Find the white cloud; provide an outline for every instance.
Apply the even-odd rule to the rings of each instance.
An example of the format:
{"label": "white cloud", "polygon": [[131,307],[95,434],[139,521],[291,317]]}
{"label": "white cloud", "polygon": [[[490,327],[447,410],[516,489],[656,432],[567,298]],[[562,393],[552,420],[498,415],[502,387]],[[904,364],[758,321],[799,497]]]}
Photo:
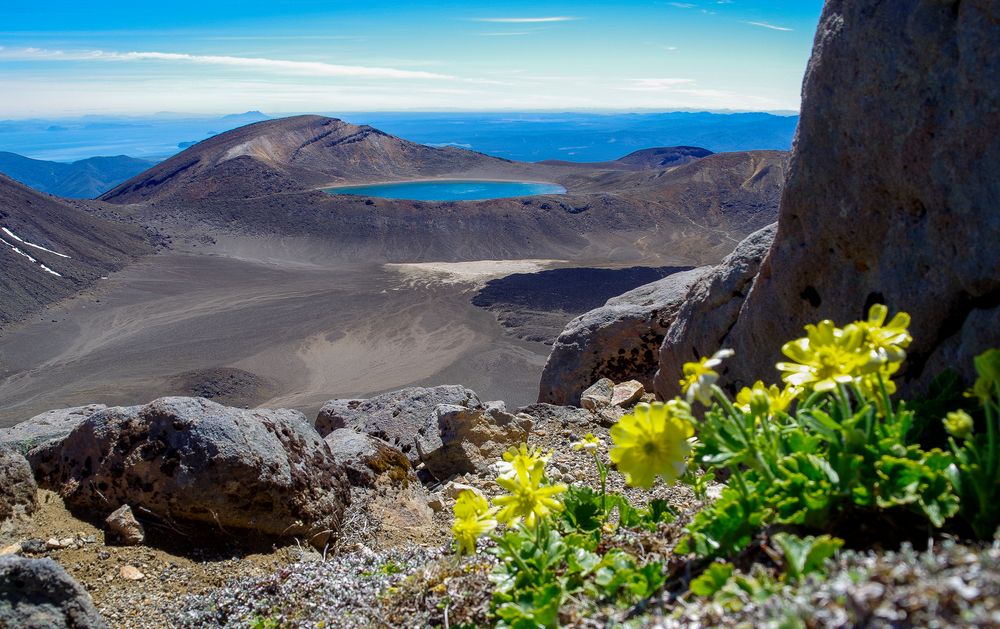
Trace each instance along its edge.
{"label": "white cloud", "polygon": [[539,23],[563,22],[577,20],[580,18],[567,16],[552,16],[548,17],[501,17],[479,18],[473,18],[473,21],[492,23],[509,23],[516,24]]}
{"label": "white cloud", "polygon": [[746,24],[778,31],[789,32],[793,31],[795,29],[775,25],[765,22],[751,21],[746,22]]}
{"label": "white cloud", "polygon": [[148,52],[122,52],[98,50],[82,51],[67,51],[32,48],[18,49],[0,49],[0,59],[52,61],[162,61],[242,68],[280,73],[291,73],[305,76],[398,79],[454,79],[452,76],[421,71],[403,70],[392,68],[333,64],[322,62],[285,60],[264,58],[209,55],[195,55],[183,53]]}
{"label": "white cloud", "polygon": [[689,85],[694,83],[694,79],[678,78],[644,78],[640,79],[632,79],[629,85],[620,89],[631,91],[662,91],[669,90],[674,91],[678,86],[685,85]]}

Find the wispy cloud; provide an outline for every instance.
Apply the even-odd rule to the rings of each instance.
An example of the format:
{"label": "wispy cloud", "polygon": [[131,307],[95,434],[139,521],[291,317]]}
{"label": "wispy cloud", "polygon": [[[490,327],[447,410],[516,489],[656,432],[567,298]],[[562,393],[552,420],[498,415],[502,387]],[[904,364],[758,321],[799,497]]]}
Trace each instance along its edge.
{"label": "wispy cloud", "polygon": [[530,24],[531,23],[545,23],[562,22],[578,20],[580,18],[568,16],[550,16],[548,17],[499,17],[473,18],[472,21],[480,22],[493,23]]}
{"label": "wispy cloud", "polygon": [[630,80],[630,84],[619,89],[630,91],[673,91],[679,86],[689,85],[695,82],[693,79],[681,78],[644,78]]}
{"label": "wispy cloud", "polygon": [[789,32],[793,31],[795,29],[780,26],[772,24],[766,22],[756,21],[747,21],[746,24],[750,25],[764,28],[778,31]]}
{"label": "wispy cloud", "polygon": [[393,68],[333,64],[324,62],[300,61],[263,58],[138,51],[123,52],[100,50],[78,51],[66,51],[35,48],[12,49],[0,48],[0,59],[8,59],[30,61],[104,61],[112,62],[153,61],[175,62],[240,68],[321,77],[339,77],[389,79],[455,79],[453,76],[422,71],[404,70]]}

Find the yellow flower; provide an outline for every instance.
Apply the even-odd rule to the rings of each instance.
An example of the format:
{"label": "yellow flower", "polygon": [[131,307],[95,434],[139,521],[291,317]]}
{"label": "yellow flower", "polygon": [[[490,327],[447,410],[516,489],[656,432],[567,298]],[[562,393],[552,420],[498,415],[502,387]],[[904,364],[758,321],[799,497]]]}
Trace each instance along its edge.
{"label": "yellow flower", "polygon": [[485,497],[475,491],[467,489],[461,492],[457,498],[454,510],[455,519],[452,526],[453,535],[458,545],[459,554],[475,554],[477,540],[482,536],[490,532],[496,528],[497,522],[493,515],[497,509],[490,507]]}
{"label": "yellow flower", "polygon": [[523,443],[518,446],[512,446],[507,449],[502,456],[502,461],[498,462],[499,476],[510,476],[514,474],[516,466],[521,465],[526,469],[530,469],[539,464],[546,465],[552,456],[551,452],[546,453],[540,447],[532,446]]}
{"label": "yellow flower", "polygon": [[661,476],[669,484],[685,473],[687,457],[691,449],[688,439],[693,436],[694,431],[689,404],[678,398],[667,403],[637,404],[632,414],[623,416],[610,431],[615,447],[610,450],[610,457],[624,476],[629,485],[648,488],[652,486],[657,475]]}
{"label": "yellow flower", "polygon": [[874,360],[865,342],[867,330],[855,324],[848,325],[843,329],[836,328],[832,321],[825,320],[816,325],[806,325],[807,336],[785,344],[781,351],[794,362],[779,362],[777,368],[784,372],[783,379],[788,385],[807,388],[817,391],[830,391],[878,368],[879,363]]}
{"label": "yellow flower", "polygon": [[888,308],[881,304],[874,304],[869,311],[868,319],[856,324],[865,331],[867,345],[874,354],[874,358],[881,363],[889,362],[894,363],[902,362],[906,356],[905,348],[909,346],[912,340],[908,327],[910,323],[910,315],[904,312],[897,313],[886,326],[885,321],[888,315]]}
{"label": "yellow flower", "polygon": [[967,438],[973,431],[973,418],[965,411],[958,411],[947,413],[946,417],[943,421],[944,427],[949,434],[958,439],[963,440]]}
{"label": "yellow flower", "polygon": [[592,433],[587,433],[581,441],[575,442],[571,445],[572,449],[576,451],[584,450],[591,453],[595,452],[601,448],[602,444],[601,440],[593,435]]}
{"label": "yellow flower", "polygon": [[495,504],[500,505],[500,510],[497,514],[497,520],[506,524],[515,523],[523,519],[529,528],[534,528],[538,522],[539,518],[543,518],[554,512],[562,509],[562,504],[556,496],[568,490],[565,484],[543,485],[545,461],[537,460],[529,467],[527,458],[515,457],[512,462],[512,474],[499,477],[496,482],[509,494],[494,499]]}
{"label": "yellow flower", "polygon": [[765,386],[762,381],[758,381],[751,387],[745,387],[737,394],[735,406],[747,414],[753,409],[757,415],[773,415],[780,412],[785,412],[791,404],[803,390],[799,387],[787,386],[782,390],[775,385]]}
{"label": "yellow flower", "polygon": [[722,364],[723,360],[734,355],[734,351],[730,349],[724,349],[717,352],[710,358],[703,357],[700,361],[693,363],[686,363],[683,367],[683,378],[680,382],[682,391],[686,393],[688,403],[692,404],[696,398],[707,407],[711,402],[712,387],[718,380],[719,374],[713,369]]}

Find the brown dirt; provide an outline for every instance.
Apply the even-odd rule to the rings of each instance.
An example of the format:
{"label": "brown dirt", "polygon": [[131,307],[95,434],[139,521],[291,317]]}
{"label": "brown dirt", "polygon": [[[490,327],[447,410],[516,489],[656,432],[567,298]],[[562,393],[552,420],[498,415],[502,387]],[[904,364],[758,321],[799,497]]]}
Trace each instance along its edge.
{"label": "brown dirt", "polygon": [[[48,557],[60,563],[91,595],[97,608],[111,628],[169,627],[168,615],[176,608],[175,602],[180,596],[203,593],[234,578],[269,574],[279,567],[298,561],[313,551],[292,545],[250,552],[237,546],[215,552],[195,551],[183,555],[145,546],[127,547],[105,545],[104,531],[90,523],[74,517],[65,507],[61,498],[55,493],[43,490],[39,494],[39,509],[30,520],[15,523],[14,530],[0,535],[0,547],[33,539],[43,540],[73,538],[75,547],[49,550],[39,554],[24,554],[29,557]],[[141,580],[130,580],[122,577],[122,568],[132,565],[145,575]]]}

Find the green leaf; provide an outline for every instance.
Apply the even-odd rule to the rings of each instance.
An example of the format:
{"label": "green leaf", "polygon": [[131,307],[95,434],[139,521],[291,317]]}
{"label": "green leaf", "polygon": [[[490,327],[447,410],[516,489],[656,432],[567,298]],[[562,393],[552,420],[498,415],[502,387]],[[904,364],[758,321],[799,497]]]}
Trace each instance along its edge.
{"label": "green leaf", "polygon": [[734,567],[730,564],[714,562],[701,575],[693,580],[690,585],[691,592],[698,596],[705,597],[710,597],[721,591],[733,574]]}
{"label": "green leaf", "polygon": [[601,495],[588,487],[570,486],[563,500],[562,518],[573,529],[581,531],[597,531],[601,525]]}
{"label": "green leaf", "polygon": [[800,537],[786,533],[777,533],[772,538],[782,551],[782,559],[785,567],[787,580],[793,583],[800,581],[803,577],[811,573],[820,571],[826,560],[834,556],[843,544],[843,540],[826,535],[815,537]]}

